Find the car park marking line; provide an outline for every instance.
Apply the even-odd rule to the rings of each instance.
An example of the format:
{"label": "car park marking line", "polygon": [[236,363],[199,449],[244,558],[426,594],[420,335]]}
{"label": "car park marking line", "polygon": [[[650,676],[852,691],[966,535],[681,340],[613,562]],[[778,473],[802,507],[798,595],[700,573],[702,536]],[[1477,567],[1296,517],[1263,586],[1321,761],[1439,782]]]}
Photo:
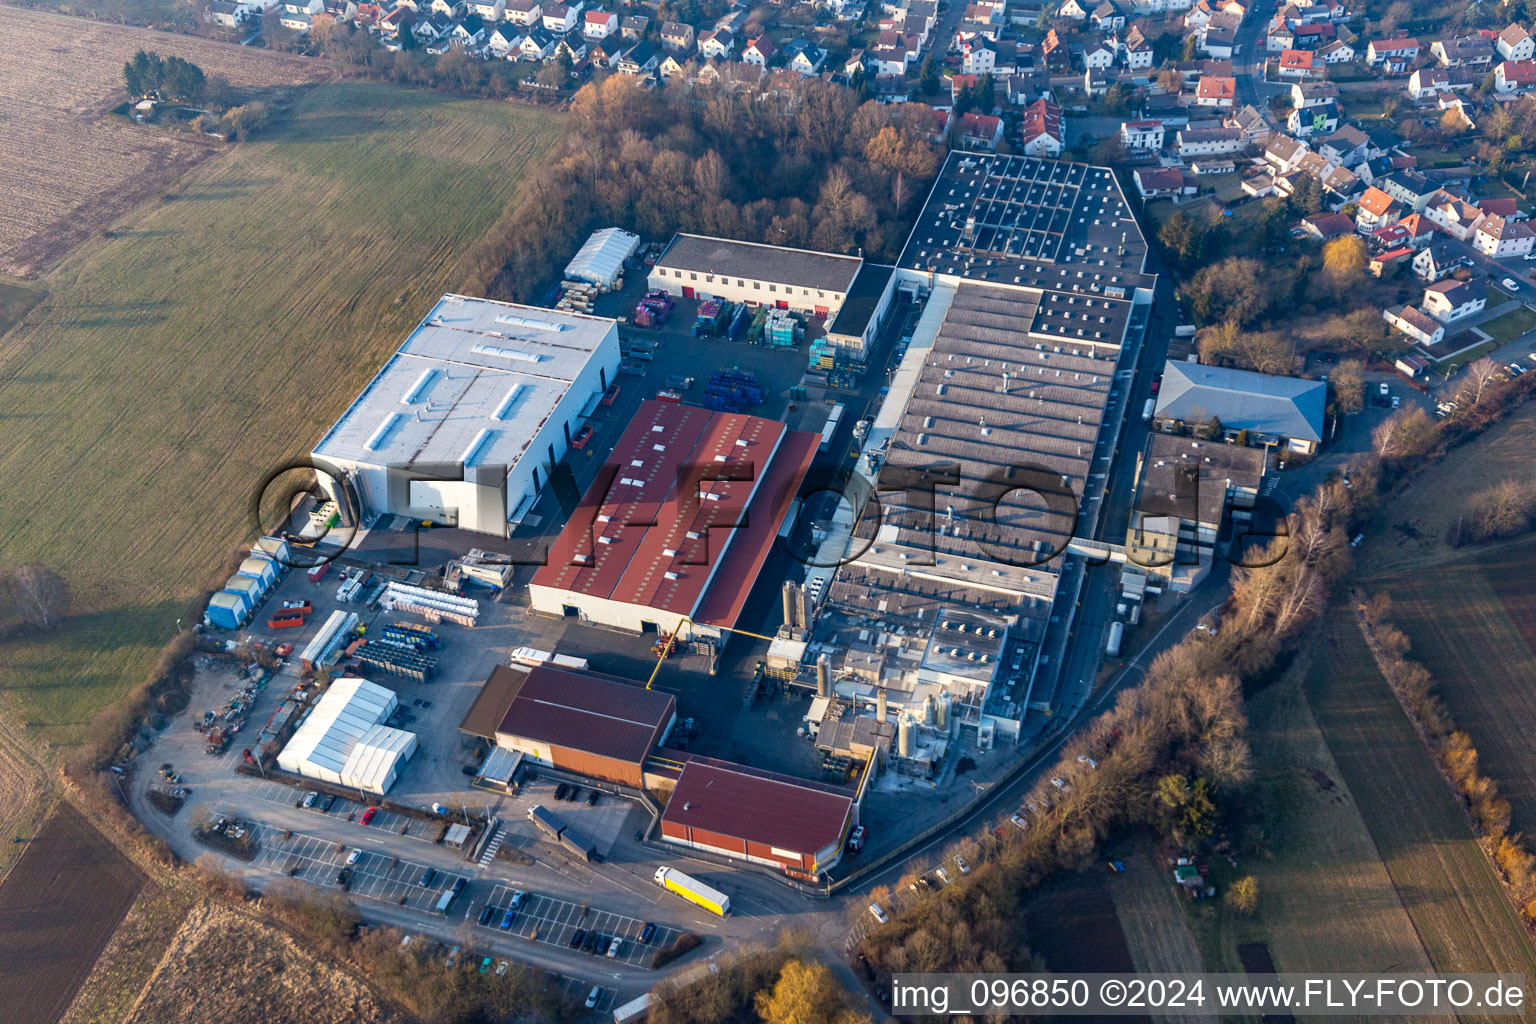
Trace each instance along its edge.
{"label": "car park marking line", "polygon": [[[616,936],[625,939],[625,949],[615,961],[641,967],[651,951],[669,945],[679,933],[678,929],[658,924],[650,943],[643,945],[637,940],[645,923],[638,919],[589,907],[584,912],[580,904],[524,889],[528,893],[507,933],[530,939],[537,929],[538,942],[569,949],[569,939],[578,930],[597,931],[610,939]],[[494,931],[500,931],[500,920],[510,905],[515,886],[498,884],[493,889],[488,903],[495,909],[485,925],[476,925]]]}
{"label": "car park marking line", "polygon": [[[379,852],[363,850],[357,864],[352,866],[353,876],[347,891],[360,895],[398,904],[404,896],[406,906],[433,913],[438,898],[460,878],[466,876],[440,871],[430,887],[423,888],[418,881],[430,865],[397,859]],[[262,846],[252,865],[274,867],[284,874],[333,889],[341,889],[335,879],[351,850],[360,848],[347,845],[346,852],[338,852],[336,842],[294,831],[288,840],[281,839],[284,830],[259,822],[251,822],[252,829]]]}

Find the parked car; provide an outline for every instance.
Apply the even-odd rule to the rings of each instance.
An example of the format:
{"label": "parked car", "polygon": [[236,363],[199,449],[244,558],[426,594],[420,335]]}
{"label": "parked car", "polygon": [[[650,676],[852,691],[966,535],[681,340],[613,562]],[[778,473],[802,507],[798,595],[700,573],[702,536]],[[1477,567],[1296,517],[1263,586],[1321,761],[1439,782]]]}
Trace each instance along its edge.
{"label": "parked car", "polygon": [[344,867],[339,872],[337,878],[337,884],[344,888],[348,887],[353,873],[351,867]]}
{"label": "parked car", "polygon": [[599,799],[599,791],[596,789],[592,789],[587,796],[586,802],[589,806],[596,805]]}
{"label": "parked car", "polygon": [[419,882],[420,887],[429,887],[438,875],[435,868],[428,867],[423,873]]}
{"label": "parked car", "polygon": [[498,960],[495,972],[496,976],[504,976],[509,967],[509,962],[506,960]]}
{"label": "parked car", "polygon": [[583,929],[577,929],[571,937],[568,943],[569,948],[574,949],[580,949],[583,945],[587,932]]}
{"label": "parked car", "polygon": [[499,925],[500,930],[510,930],[515,918],[516,914],[515,910],[509,908],[504,912]]}
{"label": "parked car", "polygon": [[935,871],[935,873],[943,884],[946,885],[950,884],[952,880],[946,868],[942,867],[938,867]]}
{"label": "parked car", "polygon": [[1076,758],[1078,762],[1086,765],[1091,769],[1096,769],[1098,765],[1094,759],[1086,755],[1080,755]]}
{"label": "parked car", "polygon": [[313,808],[319,797],[319,792],[310,791],[306,793],[302,800],[302,807],[306,809]]}
{"label": "parked car", "polygon": [[608,945],[606,954],[607,958],[616,959],[621,955],[623,946],[623,941],[621,937],[615,936]]}
{"label": "parked car", "polygon": [[965,860],[958,854],[953,857],[953,860],[956,866],[960,871],[962,875],[968,874],[969,867]]}
{"label": "parked car", "polygon": [[565,800],[568,789],[568,785],[562,783],[557,786],[554,798],[558,801]]}
{"label": "parked car", "polygon": [[475,776],[478,772],[478,768],[474,765],[464,765],[461,769],[462,774],[469,776]]}
{"label": "parked car", "polygon": [[646,922],[643,927],[639,935],[638,940],[641,944],[649,944],[655,933],[656,927],[654,923]]}
{"label": "parked car", "polygon": [[479,968],[479,973],[484,974],[489,972],[494,962],[492,957],[487,956],[483,958]]}
{"label": "parked car", "polygon": [[1389,383],[1385,382],[1381,382],[1379,385],[1379,394],[1384,397],[1388,396],[1390,393]]}
{"label": "parked car", "polygon": [[858,825],[850,832],[847,845],[850,853],[858,853],[863,849],[867,835],[867,830],[865,825]]}
{"label": "parked car", "polygon": [[601,987],[594,985],[585,1002],[586,1009],[593,1009],[596,1007],[601,995]]}
{"label": "parked car", "polygon": [[1506,277],[1501,280],[1502,287],[1510,291],[1518,291],[1519,285],[1513,278]]}
{"label": "parked car", "polygon": [[378,810],[376,807],[369,807],[364,812],[360,820],[360,824],[367,826],[374,820]]}
{"label": "parked car", "polygon": [[356,865],[361,858],[362,852],[359,848],[354,848],[349,854],[346,860],[346,865],[351,866]]}
{"label": "parked car", "polygon": [[525,891],[519,890],[515,890],[512,895],[510,905],[513,909],[520,909],[528,894]]}
{"label": "parked car", "polygon": [[568,792],[566,799],[572,802],[578,801],[580,797],[581,791],[579,787],[573,785]]}
{"label": "parked car", "polygon": [[1016,813],[1010,816],[1010,822],[1021,830],[1026,830],[1028,826],[1027,820],[1020,815]]}
{"label": "parked car", "polygon": [[482,909],[479,916],[478,923],[483,926],[488,924],[495,910],[494,905],[487,903]]}
{"label": "parked car", "polygon": [[881,908],[879,904],[870,904],[869,911],[880,924],[888,923],[889,917],[887,913]]}

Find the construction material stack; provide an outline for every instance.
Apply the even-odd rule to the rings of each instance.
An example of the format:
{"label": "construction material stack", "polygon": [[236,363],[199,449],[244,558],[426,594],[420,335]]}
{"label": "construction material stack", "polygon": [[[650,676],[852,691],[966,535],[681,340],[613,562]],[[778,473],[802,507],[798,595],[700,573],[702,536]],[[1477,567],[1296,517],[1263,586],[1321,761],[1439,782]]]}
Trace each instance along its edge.
{"label": "construction material stack", "polygon": [[593,304],[600,291],[597,285],[589,282],[567,280],[560,285],[562,292],[554,307],[560,310],[591,315],[593,311]]}
{"label": "construction material stack", "polygon": [[755,374],[736,367],[714,371],[705,390],[703,405],[707,409],[729,412],[740,412],[764,403],[764,391]]}
{"label": "construction material stack", "polygon": [[469,627],[475,626],[479,610],[478,601],[474,599],[408,585],[398,581],[390,580],[384,599],[385,606],[396,611],[418,614],[431,623],[448,621]]}
{"label": "construction material stack", "polygon": [[809,350],[808,371],[820,374],[829,374],[835,367],[835,354],[833,349],[824,338],[817,338],[812,342]]}
{"label": "construction material stack", "polygon": [[741,304],[736,307],[734,314],[731,318],[727,334],[730,341],[736,341],[740,339],[743,332],[753,320],[753,312],[747,305]]}
{"label": "construction material stack", "polygon": [[749,344],[757,345],[763,343],[764,335],[764,329],[768,316],[768,307],[759,307],[754,314],[750,324],[747,329],[747,339]]}

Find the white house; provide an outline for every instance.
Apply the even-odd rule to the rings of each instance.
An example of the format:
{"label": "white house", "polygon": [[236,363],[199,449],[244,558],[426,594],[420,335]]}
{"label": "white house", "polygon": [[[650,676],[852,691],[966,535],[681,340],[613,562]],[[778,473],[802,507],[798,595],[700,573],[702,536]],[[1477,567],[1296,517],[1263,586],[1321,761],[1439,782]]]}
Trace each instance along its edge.
{"label": "white house", "polygon": [[[741,59],[744,63],[764,67],[768,65],[776,51],[776,47],[767,36],[763,35],[749,42],[743,51]],[[897,73],[905,73],[906,63],[902,63]],[[887,73],[882,67],[881,73]],[[884,61],[882,57],[882,66]]]}
{"label": "white house", "polygon": [[546,30],[541,25],[531,29],[523,39],[520,47],[520,51],[525,59],[535,61],[546,60],[554,55],[557,40]]}
{"label": "white house", "polygon": [[1425,290],[1422,305],[1424,310],[1443,323],[1450,323],[1483,310],[1486,306],[1487,288],[1483,281],[1475,279],[1464,281],[1448,279],[1429,285]]}
{"label": "white house", "polygon": [[1320,48],[1315,52],[1325,65],[1334,65],[1352,62],[1356,59],[1357,54],[1355,48],[1346,42],[1337,39]]}
{"label": "white house", "polygon": [[1062,108],[1051,100],[1042,97],[1029,105],[1024,111],[1021,129],[1021,139],[1022,149],[1025,154],[1038,157],[1057,157],[1064,147],[1064,137]]}
{"label": "white house", "polygon": [[582,0],[576,0],[572,4],[553,3],[544,8],[542,16],[542,23],[545,29],[558,36],[563,36],[575,29],[582,22],[583,8]]}
{"label": "white house", "polygon": [[1423,311],[1415,307],[1402,305],[1387,308],[1383,312],[1383,317],[1392,327],[1424,346],[1429,347],[1437,344],[1444,339],[1445,333],[1444,325]]}
{"label": "white house", "polygon": [[1185,128],[1178,131],[1175,137],[1175,148],[1180,157],[1186,159],[1194,157],[1239,153],[1247,146],[1247,136],[1241,129],[1217,127],[1213,128]]}
{"label": "white house", "polygon": [[539,0],[505,0],[504,9],[504,15],[505,19],[521,27],[528,28],[540,23],[542,17],[543,9]]}
{"label": "white house", "polygon": [[599,10],[589,10],[584,13],[583,22],[583,35],[589,40],[597,41],[608,38],[619,31],[619,16],[615,11]]}
{"label": "white house", "polygon": [[485,21],[493,24],[504,19],[505,0],[468,0],[466,7],[468,13],[476,15]]}
{"label": "white house", "polygon": [[978,37],[967,42],[962,49],[962,69],[964,73],[978,75],[992,73],[996,67],[996,44],[987,39]]}
{"label": "white house", "polygon": [[1085,46],[1083,54],[1083,63],[1086,70],[1106,70],[1113,66],[1115,59],[1115,51],[1103,43],[1094,42]]}
{"label": "white house", "polygon": [[729,59],[734,53],[734,35],[727,29],[716,29],[701,33],[698,37],[698,48],[701,55],[707,59]]}
{"label": "white house", "polygon": [[1166,131],[1164,123],[1160,120],[1122,122],[1120,137],[1122,144],[1130,154],[1154,154],[1162,150],[1165,143]]}
{"label": "white house", "polygon": [[1536,60],[1525,59],[1521,60],[1507,60],[1499,64],[1495,69],[1494,90],[1501,94],[1506,94],[1529,91],[1536,86]]}
{"label": "white house", "polygon": [[789,68],[796,71],[806,78],[819,74],[825,61],[826,52],[813,43],[805,43],[795,47],[796,52],[788,64]]}
{"label": "white house", "polygon": [[1531,253],[1536,242],[1536,230],[1526,221],[1491,214],[1486,216],[1473,232],[1472,245],[1484,254],[1498,258],[1509,256],[1524,256]]}
{"label": "white house", "polygon": [[209,4],[206,14],[207,20],[223,28],[232,29],[239,27],[255,14],[254,8],[250,4],[231,2],[227,0],[214,0]]}
{"label": "white house", "polygon": [[1507,60],[1526,60],[1536,56],[1536,42],[1526,30],[1515,24],[1511,24],[1499,34],[1495,42],[1495,47],[1501,57]]}
{"label": "white house", "polygon": [[1417,58],[1420,50],[1417,40],[1411,38],[1386,40],[1373,40],[1368,44],[1366,60],[1369,65],[1380,67],[1391,73],[1400,73],[1406,70],[1408,65]]}

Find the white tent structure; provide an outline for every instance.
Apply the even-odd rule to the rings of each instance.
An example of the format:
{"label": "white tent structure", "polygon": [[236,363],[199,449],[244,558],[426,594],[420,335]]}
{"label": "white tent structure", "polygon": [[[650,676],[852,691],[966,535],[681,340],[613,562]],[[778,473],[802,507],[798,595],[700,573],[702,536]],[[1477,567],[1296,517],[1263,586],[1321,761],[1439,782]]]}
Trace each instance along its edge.
{"label": "white tent structure", "polygon": [[613,288],[623,272],[624,261],[636,251],[641,241],[639,236],[611,226],[593,233],[565,269],[565,280],[590,282],[606,290]]}
{"label": "white tent structure", "polygon": [[382,795],[396,779],[399,764],[416,752],[416,735],[381,725],[399,705],[394,691],[357,677],[337,679],[317,702],[278,757],[279,768],[305,776]]}

